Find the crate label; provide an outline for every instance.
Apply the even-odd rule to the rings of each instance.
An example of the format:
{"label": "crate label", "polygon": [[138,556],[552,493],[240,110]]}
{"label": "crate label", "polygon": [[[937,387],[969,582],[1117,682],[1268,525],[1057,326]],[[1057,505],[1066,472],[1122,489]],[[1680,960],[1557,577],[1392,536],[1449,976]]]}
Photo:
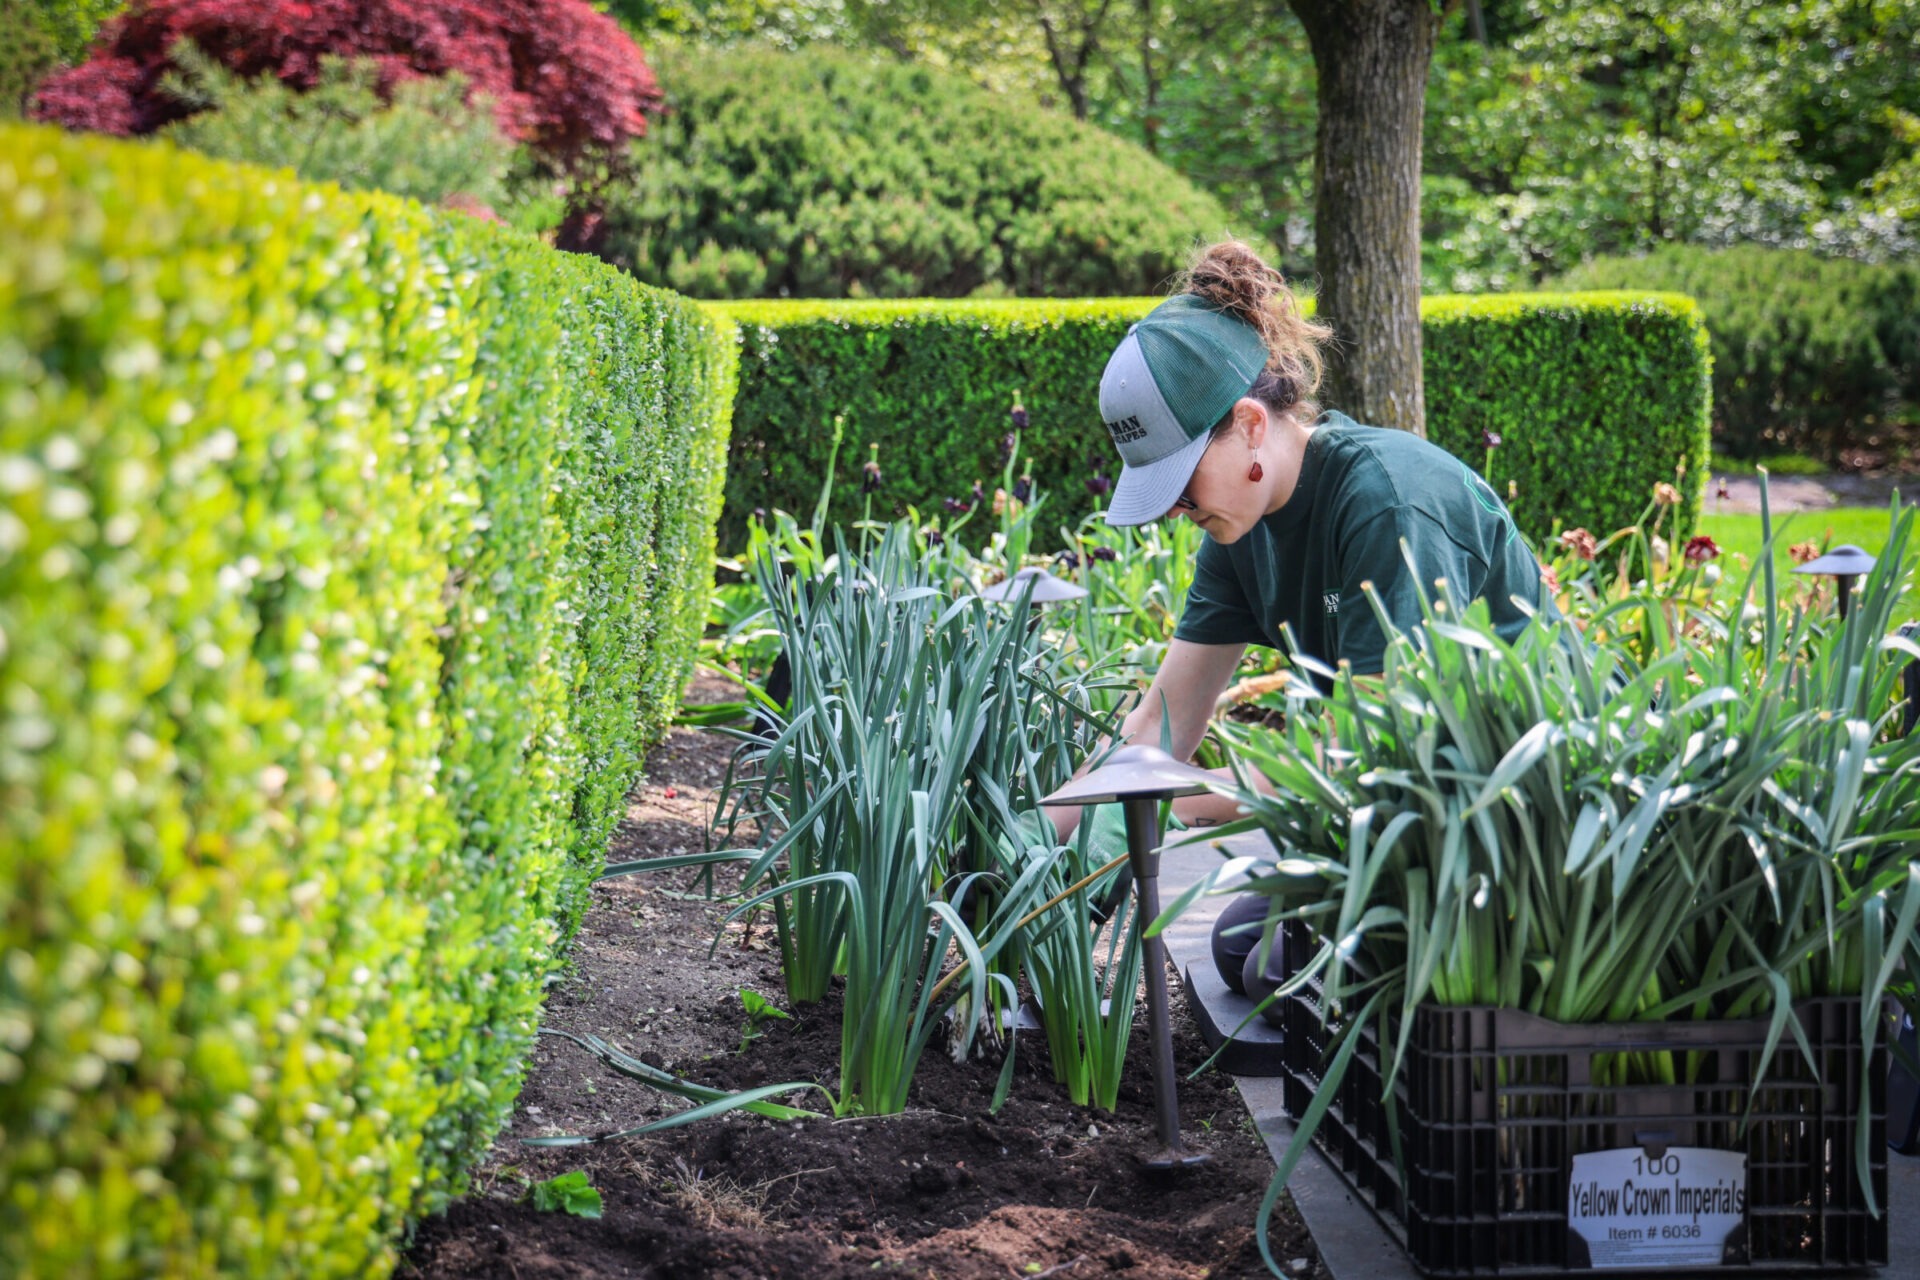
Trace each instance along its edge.
{"label": "crate label", "polygon": [[1638,1147],[1574,1155],[1568,1202],[1568,1228],[1587,1242],[1592,1268],[1718,1266],[1728,1239],[1746,1220],[1746,1153],[1674,1146],[1655,1158]]}

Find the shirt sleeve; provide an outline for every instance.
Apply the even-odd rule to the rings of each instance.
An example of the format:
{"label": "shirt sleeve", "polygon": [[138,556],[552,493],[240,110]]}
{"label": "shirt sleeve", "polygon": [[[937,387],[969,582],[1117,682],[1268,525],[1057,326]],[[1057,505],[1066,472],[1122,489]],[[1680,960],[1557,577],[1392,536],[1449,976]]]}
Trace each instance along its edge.
{"label": "shirt sleeve", "polygon": [[1438,598],[1435,582],[1444,578],[1458,596],[1469,597],[1482,576],[1467,553],[1443,533],[1427,527],[1427,519],[1414,509],[1395,506],[1371,516],[1353,535],[1341,541],[1337,570],[1341,585],[1337,632],[1337,657],[1348,661],[1355,674],[1377,674],[1383,670],[1386,633],[1362,586],[1370,582],[1392,626],[1403,632],[1413,631],[1424,621],[1421,592],[1430,600]]}
{"label": "shirt sleeve", "polygon": [[1195,571],[1174,638],[1193,643],[1216,645],[1240,644],[1273,647],[1275,641],[1263,631],[1249,603],[1226,549],[1210,540],[1203,544],[1196,558]]}

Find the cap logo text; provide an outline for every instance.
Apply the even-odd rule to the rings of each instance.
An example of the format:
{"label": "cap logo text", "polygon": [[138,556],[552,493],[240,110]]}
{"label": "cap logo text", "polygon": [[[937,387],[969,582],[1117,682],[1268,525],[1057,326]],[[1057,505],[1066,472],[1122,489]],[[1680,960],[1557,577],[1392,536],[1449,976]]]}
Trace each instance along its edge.
{"label": "cap logo text", "polygon": [[1148,431],[1135,415],[1105,424],[1115,444],[1125,444],[1145,437]]}

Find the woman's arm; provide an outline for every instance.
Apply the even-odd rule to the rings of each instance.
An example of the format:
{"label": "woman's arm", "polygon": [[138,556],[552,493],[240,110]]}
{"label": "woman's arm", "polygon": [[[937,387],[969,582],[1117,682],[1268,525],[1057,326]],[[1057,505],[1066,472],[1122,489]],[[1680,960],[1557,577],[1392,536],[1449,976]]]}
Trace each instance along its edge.
{"label": "woman's arm", "polygon": [[[1175,639],[1170,642],[1160,667],[1141,701],[1123,720],[1120,734],[1122,742],[1159,746],[1164,722],[1168,727],[1172,753],[1177,759],[1189,760],[1202,739],[1216,701],[1237,668],[1246,646],[1242,645],[1205,645]],[[1232,802],[1210,794],[1175,801],[1175,814],[1189,824],[1224,821],[1231,817]],[[1060,806],[1046,809],[1063,841],[1079,822],[1080,807]],[[1089,759],[1097,759],[1107,744],[1103,740]]]}

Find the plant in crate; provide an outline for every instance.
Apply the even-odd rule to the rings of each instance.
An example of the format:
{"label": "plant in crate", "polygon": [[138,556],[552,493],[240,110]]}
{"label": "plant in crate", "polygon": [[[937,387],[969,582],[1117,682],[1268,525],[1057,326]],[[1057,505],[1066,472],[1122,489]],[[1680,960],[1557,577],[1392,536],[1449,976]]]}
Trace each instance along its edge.
{"label": "plant in crate", "polygon": [[[1605,1112],[1624,1086],[1684,1083],[1717,1100],[1726,1134],[1744,1133],[1757,1082],[1855,1072],[1859,1078],[1826,1082],[1854,1101],[1849,1152],[1811,1154],[1813,1213],[1840,1183],[1875,1213],[1869,1099],[1884,996],[1912,1002],[1920,903],[1920,742],[1898,736],[1897,680],[1918,649],[1889,631],[1896,600],[1908,586],[1910,512],[1895,511],[1886,548],[1846,625],[1781,603],[1768,556],[1731,598],[1760,597],[1755,625],[1731,624],[1708,608],[1675,615],[1671,593],[1630,591],[1595,606],[1584,642],[1573,623],[1539,621],[1510,645],[1495,635],[1480,604],[1462,612],[1443,594],[1415,635],[1395,635],[1378,682],[1338,673],[1326,698],[1296,682],[1284,733],[1229,730],[1238,760],[1265,775],[1273,791],[1235,793],[1277,852],[1254,885],[1302,944],[1282,1000],[1313,992],[1318,1011],[1298,1037],[1325,1046],[1266,1211],[1335,1100],[1373,1108],[1389,1174],[1370,1190],[1413,1222],[1426,1175],[1453,1177],[1445,1159],[1402,1149],[1409,1104],[1429,1081],[1402,1078],[1414,1051],[1446,1009],[1513,1010],[1561,1024],[1758,1021],[1745,1081],[1719,1078],[1724,1056],[1694,1049],[1683,1026],[1668,1049],[1593,1053],[1584,1104]],[[1566,1188],[1528,1180],[1518,1132],[1499,1134],[1497,1205],[1474,1208],[1523,1215]],[[1819,1226],[1764,1236],[1755,1217],[1754,1260],[1803,1265]],[[1474,1084],[1516,1107],[1539,1081],[1508,1078],[1529,1059],[1503,1058]],[[1491,1235],[1495,1266],[1539,1261],[1564,1245],[1564,1220],[1537,1257],[1502,1256],[1525,1232]],[[1848,997],[1841,1014],[1800,1001]],[[1371,1100],[1348,1085],[1350,1071],[1366,1078]],[[1846,1054],[1821,1050],[1840,1034]]]}

